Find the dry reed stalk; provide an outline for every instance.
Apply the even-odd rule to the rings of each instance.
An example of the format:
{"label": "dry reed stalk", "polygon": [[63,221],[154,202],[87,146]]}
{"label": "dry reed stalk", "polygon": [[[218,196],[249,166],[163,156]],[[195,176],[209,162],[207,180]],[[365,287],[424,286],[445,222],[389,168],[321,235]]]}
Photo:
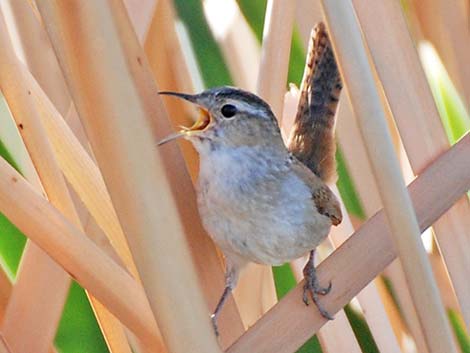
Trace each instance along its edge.
{"label": "dry reed stalk", "polygon": [[[3,109],[0,112],[0,126],[3,126],[0,130],[0,139],[8,151],[11,151],[15,161],[19,169],[26,178],[33,181],[33,184],[41,188],[39,178],[26,149],[20,136],[15,123],[8,111]],[[9,284],[9,289],[6,283],[2,287],[1,293],[0,295],[2,299],[2,306],[0,309],[2,321],[12,289],[12,283]],[[51,353],[55,352],[55,350],[52,346]],[[2,101],[2,108],[6,108],[3,103]],[[2,275],[2,284],[4,280]],[[0,97],[3,101],[3,96]]]}
{"label": "dry reed stalk", "polygon": [[[52,343],[68,291],[70,280],[67,274],[44,253],[33,244],[27,244],[25,251],[22,264],[7,308],[2,326],[4,337],[16,352],[47,352]],[[23,85],[21,72],[15,64],[15,56],[2,15],[0,13],[0,45],[3,49],[0,61],[0,83],[4,94],[17,125],[49,199],[68,217],[78,224],[79,222],[68,194],[67,188],[61,172],[56,166],[52,149],[48,142],[33,103],[30,93]],[[23,309],[28,306],[30,310]]]}
{"label": "dry reed stalk", "polygon": [[[378,192],[377,186],[373,178],[371,169],[361,137],[349,101],[343,100],[340,104],[338,113],[337,134],[342,151],[348,170],[360,198],[367,218],[373,216],[381,207],[381,203]],[[385,270],[387,276],[392,282],[397,298],[410,331],[415,340],[419,352],[426,353],[427,351],[423,335],[410,294],[406,281],[399,281],[403,276],[403,270],[398,259]]]}
{"label": "dry reed stalk", "polygon": [[[332,314],[338,311],[352,299],[359,291],[396,258],[397,254],[393,244],[384,212],[380,211],[351,236],[346,242],[318,266],[317,271],[320,282],[331,280],[335,284],[329,294],[323,298],[322,304]],[[228,349],[227,353],[240,353],[250,351],[254,353],[286,353],[293,352],[327,322],[318,312],[315,307],[306,308],[301,299],[303,288],[303,282],[287,295],[237,341],[233,346]],[[467,135],[442,156],[437,159],[416,178],[408,188],[415,207],[421,230],[425,229],[438,219],[464,193],[470,188],[470,176],[466,167],[470,161],[470,135]],[[272,332],[282,332],[282,335],[273,335]]]}
{"label": "dry reed stalk", "polygon": [[12,352],[7,345],[7,344],[4,338],[2,333],[0,333],[0,353],[12,353]]}
{"label": "dry reed stalk", "polygon": [[[49,106],[55,109],[55,104],[59,108],[63,115],[67,112],[71,101],[66,85],[46,33],[33,12],[31,7],[27,2],[21,1],[9,1],[9,2],[15,22],[25,59],[32,71],[46,91],[50,98],[54,101],[54,105],[50,102],[45,94],[42,95],[49,101]],[[107,344],[116,351],[126,352],[130,350],[130,346],[126,343],[126,337],[121,324],[115,319],[107,313],[105,307],[99,306],[95,308],[95,313],[106,339]],[[32,307],[41,306],[42,302],[41,296],[37,296],[33,293],[29,292]],[[77,212],[80,213],[83,207],[81,203],[75,205]],[[24,78],[32,75],[26,70],[24,70]],[[95,232],[92,234],[102,236],[102,232]],[[41,303],[35,303],[33,298],[37,298]],[[108,334],[115,338],[114,340],[108,339]],[[117,339],[119,330],[121,338]],[[113,248],[107,248],[113,253]],[[22,65],[18,59],[18,66]],[[80,129],[80,136],[84,136]],[[82,138],[82,143],[87,144]],[[25,256],[30,256],[28,251]],[[24,288],[29,289],[26,285]],[[41,92],[43,91],[37,86]]]}
{"label": "dry reed stalk", "polygon": [[281,118],[283,109],[283,102],[286,85],[292,34],[295,16],[296,0],[268,0],[263,33],[263,40],[260,65],[258,74],[257,87],[257,93],[269,103],[276,117]]}
{"label": "dry reed stalk", "polygon": [[[362,352],[346,316],[342,309],[335,315],[335,320],[323,327],[317,334],[323,350],[325,353],[330,352],[345,352],[349,350]],[[285,94],[284,106],[284,110],[281,128],[284,136],[290,136],[290,132],[292,127],[299,98],[299,90],[291,87],[289,93]],[[297,282],[301,282],[304,278],[302,269],[305,263],[304,259],[299,259],[291,262],[291,267]],[[344,231],[344,224],[350,224],[349,218],[347,213],[343,206],[343,219],[341,229],[336,228],[332,228],[329,238],[325,241],[328,248],[333,249],[334,245],[331,240],[335,233]],[[322,259],[322,253],[320,250],[318,253]],[[339,195],[336,189],[336,195]],[[352,234],[352,231],[346,234]]]}
{"label": "dry reed stalk", "polygon": [[[63,117],[69,117],[68,121],[74,121],[71,116],[75,114],[65,81],[46,33],[31,10],[31,6],[27,2],[9,1],[17,20],[17,29],[25,35],[20,35],[28,64],[32,69],[32,73],[30,72],[18,62],[26,79],[25,83],[31,91],[36,99],[36,106],[49,136],[52,145],[61,168],[69,182],[81,196],[82,200],[98,222],[99,226],[108,234],[114,247],[126,266],[137,279],[138,274],[130,254],[126,239],[120,226],[102,177],[94,162],[81,145],[74,133],[65,122]],[[143,32],[149,17],[148,13],[141,15],[138,11],[152,9],[150,0],[140,9],[131,8],[137,32]],[[128,7],[136,6],[130,1],[125,2]],[[41,81],[36,81],[32,74],[33,72]],[[86,140],[82,140],[81,144],[87,144]],[[57,106],[65,108],[58,111]],[[35,35],[32,39],[30,34]]]}
{"label": "dry reed stalk", "polygon": [[[390,1],[375,2],[371,4],[362,0],[354,0],[357,16],[364,30],[365,39],[367,43],[390,108],[394,116],[412,167],[415,174],[419,174],[423,168],[438,155],[450,145],[444,131],[416,51],[407,29],[406,23],[398,3]],[[433,227],[456,293],[467,327],[470,327],[470,283],[467,279],[470,275],[470,260],[465,251],[470,245],[470,204],[468,198],[462,197]],[[383,22],[379,19],[382,15],[391,18],[391,22]],[[415,131],[421,131],[420,140],[416,140]],[[379,34],[375,29],[380,25],[382,29]],[[402,60],[396,60],[397,55]],[[386,33],[387,40],[383,41]],[[401,79],[406,76],[406,80]]]}
{"label": "dry reed stalk", "polygon": [[[169,0],[159,0],[156,10],[156,13],[150,26],[147,38],[144,48],[151,69],[159,88],[166,91],[193,92],[192,81],[189,70],[185,61],[180,42],[175,29],[175,15],[174,10]],[[193,106],[181,100],[169,98],[164,101],[165,107],[172,122],[173,126],[191,126],[194,122],[193,116],[195,111]],[[188,143],[183,142],[179,145],[186,163],[186,166],[194,184],[197,180],[198,162],[198,156],[194,148]]]}
{"label": "dry reed stalk", "polygon": [[12,288],[12,284],[6,273],[2,270],[0,268],[0,321],[3,320],[3,319],[8,302],[11,294]]}
{"label": "dry reed stalk", "polygon": [[[347,352],[350,353],[356,352],[361,353],[362,351],[355,336],[344,310],[341,310],[334,315],[334,320],[329,322],[320,329],[317,334],[323,353]],[[295,278],[298,283],[302,282],[303,278],[304,278],[302,269],[303,269],[305,263],[304,259],[298,259],[290,263]],[[321,251],[317,251],[317,257],[323,253]]]}
{"label": "dry reed stalk", "polygon": [[[364,317],[367,323],[377,345],[381,353],[400,353],[400,348],[397,339],[393,331],[384,306],[382,302],[375,283],[371,282],[358,293],[357,299],[363,311]],[[337,248],[341,246],[355,230],[351,222],[343,204],[343,221],[339,226],[333,229],[329,236],[333,247]],[[336,195],[340,195],[336,187],[333,189]]]}
{"label": "dry reed stalk", "polygon": [[436,278],[436,281],[440,290],[441,296],[444,306],[448,310],[452,310],[458,312],[460,308],[452,288],[452,283],[450,280],[449,275],[446,269],[445,264],[439,252],[433,252],[429,254],[429,258]]}
{"label": "dry reed stalk", "polygon": [[307,49],[312,29],[315,24],[323,21],[323,14],[322,16],[320,1],[318,0],[297,0],[296,21],[297,26],[305,48]]}
{"label": "dry reed stalk", "polygon": [[65,118],[72,118],[66,122],[72,127],[74,132],[83,144],[86,145],[86,137],[77,116],[68,114],[71,104],[71,99],[61,71],[47,35],[42,25],[41,20],[34,3],[23,1],[9,0],[2,3],[4,7],[10,8],[11,12],[11,16],[14,20],[14,28],[18,33],[19,47],[16,53],[19,58],[23,58],[28,68],[59,112]]}
{"label": "dry reed stalk", "polygon": [[[173,85],[168,88],[173,89],[172,86],[185,92],[192,92],[194,89],[190,70],[184,54],[183,45],[176,31],[176,15],[171,0],[162,0],[158,2],[155,15],[152,20],[147,38],[143,43],[150,65],[157,80],[161,77],[164,83]],[[185,123],[193,123],[194,119],[186,117]],[[174,117],[177,119],[182,119],[185,117]],[[166,86],[158,85],[166,89]],[[161,61],[161,65],[157,64]]]}
{"label": "dry reed stalk", "polygon": [[338,141],[346,163],[348,171],[354,183],[354,186],[362,203],[367,218],[373,215],[381,208],[381,202],[377,186],[373,177],[370,164],[355,117],[350,103],[345,94],[341,100],[338,109],[338,115],[336,128]]}
{"label": "dry reed stalk", "polygon": [[[135,278],[139,279],[137,271],[128,247],[127,241],[121,229],[113,207],[100,173],[98,169],[68,126],[44,93],[31,76],[25,75],[29,79],[28,83],[37,101],[37,107],[56,153],[57,158],[63,172],[70,183],[75,189],[93,216],[84,227],[86,234],[104,251],[119,264],[130,271]],[[111,352],[131,352],[123,326],[94,298],[89,297],[109,348]],[[100,225],[96,224],[95,218]]]}
{"label": "dry reed stalk", "polygon": [[52,145],[55,151],[57,160],[65,176],[100,227],[106,234],[117,253],[134,277],[139,277],[124,235],[121,228],[105,184],[98,168],[80,143],[55,107],[28,71],[22,67],[25,84],[34,96],[37,109]]}
{"label": "dry reed stalk", "polygon": [[[381,203],[377,186],[372,173],[371,168],[359,130],[349,101],[343,98],[339,106],[337,128],[337,134],[348,169],[362,203],[367,218],[373,216],[381,207]],[[403,276],[403,270],[398,259],[385,270],[392,281],[398,299],[409,328],[419,350],[419,352],[426,353],[427,351],[422,331],[413,305],[408,287],[405,281],[399,281]],[[376,327],[371,325],[371,328]]]}
{"label": "dry reed stalk", "polygon": [[[159,87],[165,90],[173,90],[183,92],[193,92],[193,81],[183,50],[183,45],[175,29],[175,12],[169,0],[160,0],[145,45],[145,50],[151,67]],[[172,179],[176,189],[175,197],[179,199],[184,208],[186,224],[189,225],[188,239],[192,249],[192,253],[200,278],[200,282],[213,284],[203,288],[209,308],[213,309],[217,303],[223,290],[224,278],[221,260],[213,244],[200,225],[195,203],[195,196],[193,192],[184,194],[178,191],[182,187],[191,187],[185,173],[185,169],[181,167],[180,159],[175,160],[172,156],[172,162],[166,164],[173,174]],[[227,302],[219,319],[222,346],[226,347],[245,331],[235,302],[231,297]],[[178,125],[190,126],[193,122],[191,117],[194,107],[179,100],[171,99],[166,99],[165,104],[173,126]],[[196,182],[198,167],[198,155],[188,142],[182,142],[179,146],[185,160],[187,169],[193,181]],[[171,131],[170,125],[161,120],[159,129],[166,133]],[[161,138],[162,134],[157,137]]]}
{"label": "dry reed stalk", "polygon": [[253,32],[235,1],[225,1],[227,8],[226,20],[224,25],[214,28],[210,16],[208,21],[218,45],[221,50],[232,77],[236,86],[246,90],[254,92],[256,89],[256,79],[258,75],[259,67],[253,63],[260,63],[260,49],[259,44]]}
{"label": "dry reed stalk", "polygon": [[16,52],[18,57],[24,57],[24,61],[35,78],[41,85],[54,104],[58,111],[65,116],[69,108],[70,102],[70,97],[64,80],[53,51],[51,47],[46,33],[42,27],[32,9],[31,5],[26,1],[8,0],[4,2],[4,6],[10,6],[15,28],[9,28],[10,31],[15,30],[18,32],[18,37],[20,48]]}
{"label": "dry reed stalk", "polygon": [[[365,213],[368,218],[373,216],[381,207],[381,203],[377,186],[373,177],[366,151],[362,142],[362,138],[356,122],[356,118],[352,110],[349,100],[343,98],[340,103],[338,111],[338,116],[336,129],[339,142],[342,148],[342,152],[350,175],[359,194]],[[389,278],[392,282],[396,291],[396,295],[404,316],[417,345],[419,352],[426,353],[427,351],[422,331],[410,295],[408,288],[405,281],[399,281],[403,276],[403,270],[398,259],[385,270]]]}
{"label": "dry reed stalk", "polygon": [[[47,257],[36,245],[28,242],[23,253],[23,260],[14,286],[5,312],[2,329],[5,339],[16,352],[48,352],[52,344],[70,284],[70,280],[66,273],[54,262]],[[23,310],[26,306],[30,310]],[[41,324],[38,329],[37,323]]]}
{"label": "dry reed stalk", "polygon": [[383,305],[386,311],[396,337],[400,346],[402,350],[400,351],[405,351],[404,343],[407,338],[408,330],[399,310],[390,292],[387,288],[383,280],[376,280],[374,281],[382,299]]}
{"label": "dry reed stalk", "polygon": [[99,302],[95,297],[89,296],[89,299],[93,309],[98,318],[98,322],[103,333],[105,338],[106,342],[108,348],[111,353],[133,353],[122,325],[108,310],[108,309]]}
{"label": "dry reed stalk", "polygon": [[158,352],[161,347],[157,332],[156,324],[144,292],[140,285],[132,276],[113,261],[74,225],[36,191],[24,178],[2,159],[0,159],[0,211],[27,236],[45,251],[76,280],[115,315],[120,320],[138,335],[148,345]]}
{"label": "dry reed stalk", "polygon": [[33,164],[15,123],[14,119],[11,114],[6,102],[0,91],[0,126],[2,127],[0,130],[0,140],[5,145],[6,150],[10,152],[16,163],[18,168],[24,177],[37,187],[42,188],[37,172]]}
{"label": "dry reed stalk", "polygon": [[[368,61],[366,48],[362,40],[362,34],[355,17],[352,2],[340,5],[335,1],[325,0],[322,4],[344,80],[365,144],[384,207],[405,273],[430,352],[457,352],[444,309],[440,300],[439,294],[426,253],[419,237],[419,229],[415,214],[400,171],[400,166],[396,157],[391,137],[387,127],[387,122],[374,79],[373,73]],[[349,83],[355,87],[351,89]]]}
{"label": "dry reed stalk", "polygon": [[271,267],[252,263],[249,263],[243,270],[236,288],[235,289],[233,295],[245,327],[250,327],[255,322],[277,302],[273,276]]}
{"label": "dry reed stalk", "polygon": [[463,4],[458,0],[453,1],[435,0],[413,0],[409,2],[419,23],[421,33],[425,39],[430,41],[436,48],[446,67],[453,82],[456,86],[468,110],[470,106],[470,68],[468,64],[470,61],[470,28],[466,11]]}
{"label": "dry reed stalk", "polygon": [[346,315],[345,312],[342,310],[335,315],[335,320],[328,323],[322,327],[318,334],[318,338],[322,348],[322,353],[362,353],[362,350],[359,345]]}
{"label": "dry reed stalk", "polygon": [[[337,134],[344,158],[350,175],[361,200],[367,218],[373,216],[381,207],[381,203],[377,186],[373,177],[370,164],[362,140],[349,100],[343,98],[339,106],[337,128]],[[412,335],[420,352],[425,353],[427,352],[422,331],[410,295],[406,282],[397,280],[403,277],[403,270],[398,259],[385,270],[388,277],[392,282],[396,291],[396,295],[403,313]]]}
{"label": "dry reed stalk", "polygon": [[[369,160],[368,160],[364,145],[349,101],[343,98],[339,106],[337,125],[337,134],[344,158],[355,187],[361,200],[365,213],[368,218],[374,215],[381,207],[381,203],[377,186],[373,177]],[[385,270],[389,278],[392,282],[405,319],[418,348],[419,352],[426,353],[427,351],[422,331],[413,305],[408,287],[405,281],[399,281],[403,276],[403,270],[398,259]]]}
{"label": "dry reed stalk", "polygon": [[[86,214],[80,216],[81,221],[83,226],[83,230],[86,235],[90,239],[105,253],[115,262],[124,269],[128,272],[130,272],[127,268],[124,262],[118,254],[106,235],[96,222],[89,212],[83,212]],[[79,197],[73,191],[73,187],[70,190],[76,204],[81,203]],[[86,211],[86,207],[82,205],[82,209]]]}
{"label": "dry reed stalk", "polygon": [[405,322],[413,339],[418,352],[428,353],[429,352],[423,330],[420,324],[417,312],[413,302],[409,287],[405,277],[404,270],[400,261],[398,259],[393,262],[384,270],[384,274],[391,282],[393,286],[394,292],[396,295],[399,306]]}
{"label": "dry reed stalk", "polygon": [[[84,123],[92,146],[125,233],[133,235],[128,239],[152,308],[155,313],[168,350],[176,352],[219,352],[220,350],[209,320],[208,311],[198,284],[184,236],[184,229],[160,155],[156,150],[152,121],[154,117],[166,118],[159,100],[155,95],[156,88],[149,78],[143,78],[148,72],[146,60],[138,43],[122,3],[115,1],[104,3],[86,2],[78,6],[68,3],[57,3],[45,0],[37,2],[48,32],[60,61],[76,106]],[[101,60],[92,60],[98,50],[101,54]],[[101,50],[102,43],[106,43],[106,51]],[[187,293],[191,293],[191,301],[187,300]],[[78,25],[82,30],[77,32],[74,28]]]}
{"label": "dry reed stalk", "polygon": [[146,39],[151,25],[152,19],[156,13],[156,9],[158,4],[161,0],[122,0],[126,8],[129,18],[132,23],[137,37],[140,43],[144,43]]}

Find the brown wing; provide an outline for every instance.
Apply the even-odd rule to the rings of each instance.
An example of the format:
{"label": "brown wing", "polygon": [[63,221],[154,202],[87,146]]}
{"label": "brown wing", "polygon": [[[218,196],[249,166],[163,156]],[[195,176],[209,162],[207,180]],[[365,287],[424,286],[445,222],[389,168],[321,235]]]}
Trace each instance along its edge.
{"label": "brown wing", "polygon": [[307,167],[297,160],[294,160],[291,167],[298,177],[303,180],[310,189],[312,194],[312,199],[319,213],[328,217],[329,217],[333,225],[337,225],[341,223],[342,219],[342,213],[339,201],[328,186],[317,176],[310,171]]}
{"label": "brown wing", "polygon": [[319,177],[326,182],[334,182],[336,177],[336,166],[335,155],[336,147],[334,135],[335,115],[340,94],[342,87],[342,83],[332,48],[324,24],[320,23],[315,28],[310,42],[306,65],[301,87],[301,95],[297,113],[289,141],[288,147],[295,157],[303,163]]}

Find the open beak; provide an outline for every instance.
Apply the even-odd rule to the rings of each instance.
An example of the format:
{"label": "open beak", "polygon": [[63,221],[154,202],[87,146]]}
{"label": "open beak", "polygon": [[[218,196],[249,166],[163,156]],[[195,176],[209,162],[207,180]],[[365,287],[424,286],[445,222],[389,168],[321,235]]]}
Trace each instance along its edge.
{"label": "open beak", "polygon": [[211,121],[211,117],[209,112],[198,102],[198,95],[192,95],[181,93],[165,91],[158,93],[161,95],[169,95],[184,99],[198,105],[199,107],[199,116],[197,121],[190,127],[181,127],[181,130],[177,132],[170,135],[158,142],[158,147],[166,143],[184,136],[189,136],[192,134],[203,131],[210,125]]}

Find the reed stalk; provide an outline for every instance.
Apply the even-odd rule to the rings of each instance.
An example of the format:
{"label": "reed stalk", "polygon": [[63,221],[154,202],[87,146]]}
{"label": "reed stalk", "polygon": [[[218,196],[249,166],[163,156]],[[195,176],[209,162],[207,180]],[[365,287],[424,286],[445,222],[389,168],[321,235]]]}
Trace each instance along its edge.
{"label": "reed stalk", "polygon": [[[52,344],[70,283],[68,275],[44,253],[33,244],[27,244],[22,263],[5,315],[2,326],[4,338],[15,352],[47,352]],[[0,61],[0,84],[11,111],[33,163],[38,173],[47,196],[68,218],[79,224],[79,220],[69,196],[66,184],[54,158],[53,152],[34,106],[30,92],[25,88],[21,73],[15,62],[16,58],[2,14],[0,14],[0,45],[3,49]],[[24,310],[25,305],[32,310]]]}
{"label": "reed stalk", "polygon": [[[364,30],[366,40],[389,106],[394,117],[413,170],[416,175],[450,145],[445,133],[429,87],[409,32],[399,4],[393,1],[375,2],[371,4],[362,0],[353,1],[358,18]],[[464,229],[470,229],[470,203],[467,197],[463,197],[442,217],[433,225],[437,240],[451,278],[467,327],[470,327],[470,283],[467,279],[470,275],[470,260],[465,250],[470,246],[470,233]],[[378,19],[382,16],[388,16],[392,20],[384,23]],[[382,28],[379,34],[374,30],[379,24]],[[416,139],[415,131],[420,131],[420,140]],[[394,60],[392,56],[399,56],[402,60]]]}
{"label": "reed stalk", "polygon": [[258,74],[257,87],[257,93],[269,103],[276,117],[281,118],[283,109],[283,102],[287,79],[289,58],[292,34],[295,16],[296,0],[278,0],[280,1],[269,0],[267,6],[263,36],[263,40],[260,65]]}
{"label": "reed stalk", "polygon": [[[78,8],[72,4],[42,0],[37,3],[57,55],[79,114],[85,126],[94,152],[124,231],[128,236],[129,244],[152,308],[168,350],[174,352],[219,352],[220,350],[210,323],[209,312],[196,279],[196,275],[184,234],[184,228],[163,167],[162,160],[156,148],[152,128],[152,118],[166,119],[157,95],[157,90],[148,79],[142,80],[141,75],[148,70],[147,63],[133,31],[123,4],[118,1],[81,3]],[[100,60],[92,59],[97,51],[101,52]],[[107,44],[107,51],[99,51],[103,42]],[[75,31],[77,23],[81,23],[81,31]],[[187,294],[191,292],[191,301],[187,300]]]}
{"label": "reed stalk", "polygon": [[372,167],[384,208],[405,273],[430,352],[457,352],[445,313],[426,253],[418,236],[420,232],[410,198],[401,175],[399,163],[396,157],[384,112],[369,63],[360,28],[356,21],[352,1],[341,5],[334,1],[324,0],[322,4],[329,29],[333,40],[333,46],[338,59],[349,97],[351,101]]}
{"label": "reed stalk", "polygon": [[28,237],[42,249],[58,264],[104,305],[150,347],[158,352],[162,349],[155,320],[152,314],[145,294],[139,283],[127,272],[112,260],[78,228],[64,217],[62,213],[55,208],[46,200],[16,171],[4,160],[0,158],[0,211]]}

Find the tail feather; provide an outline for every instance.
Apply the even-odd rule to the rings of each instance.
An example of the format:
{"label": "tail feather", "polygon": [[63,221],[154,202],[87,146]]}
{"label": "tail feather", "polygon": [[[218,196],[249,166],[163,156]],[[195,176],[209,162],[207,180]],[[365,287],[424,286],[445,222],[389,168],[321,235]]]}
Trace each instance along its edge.
{"label": "tail feather", "polygon": [[336,178],[336,162],[335,158],[336,146],[334,133],[335,123],[335,115],[342,86],[342,82],[330,41],[324,24],[320,23],[314,28],[310,43],[305,70],[301,86],[301,95],[295,120],[290,137],[288,146],[293,155],[303,163],[319,177],[326,182],[334,182]]}

